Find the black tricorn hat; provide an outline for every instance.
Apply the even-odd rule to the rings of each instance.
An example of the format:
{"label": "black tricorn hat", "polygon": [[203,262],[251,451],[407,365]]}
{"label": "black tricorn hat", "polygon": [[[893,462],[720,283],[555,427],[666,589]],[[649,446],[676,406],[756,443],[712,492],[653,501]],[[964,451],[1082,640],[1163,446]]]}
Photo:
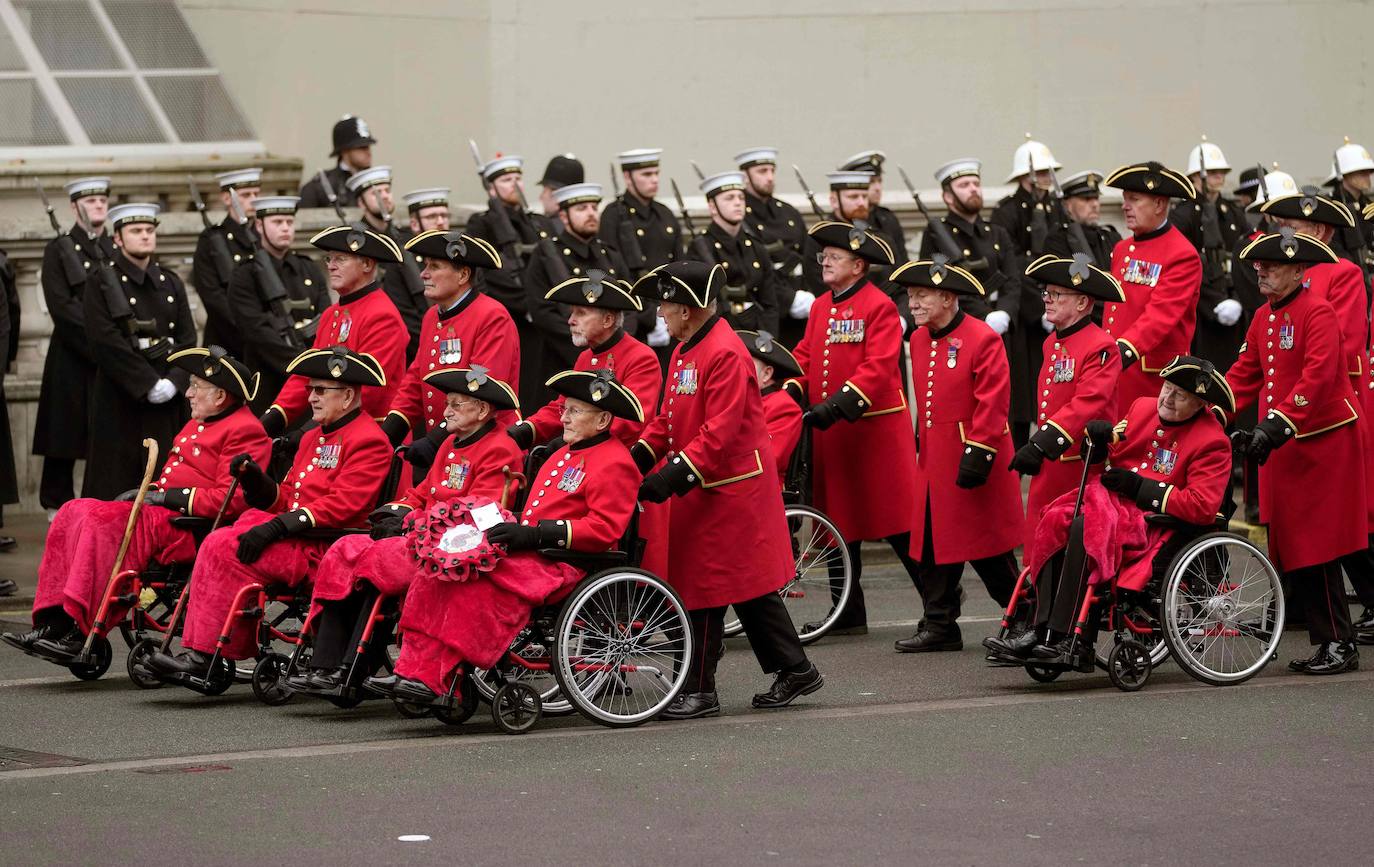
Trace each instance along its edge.
{"label": "black tricorn hat", "polygon": [[979,280],[969,272],[955,265],[949,264],[946,256],[937,253],[929,260],[909,261],[895,269],[888,279],[903,286],[933,288],[961,295],[981,297],[987,293]]}
{"label": "black tricorn hat", "polygon": [[392,238],[368,230],[349,226],[335,226],[324,229],[310,239],[311,244],[321,250],[345,253],[370,258],[381,262],[398,263],[402,261],[401,249]]}
{"label": "black tricorn hat", "polygon": [[405,250],[419,256],[449,261],[456,265],[466,265],[476,268],[500,269],[502,262],[500,255],[492,245],[485,240],[450,230],[428,230],[417,235],[405,243]]}
{"label": "black tricorn hat", "polygon": [[801,376],[802,370],[790,351],[779,342],[773,335],[766,331],[737,330],[736,333],[741,337],[752,356],[766,364],[772,366],[779,377]]}
{"label": "black tricorn hat", "polygon": [[550,289],[544,296],[546,300],[580,306],[623,311],[642,311],[642,304],[631,293],[624,283],[598,270],[588,270],[586,277],[576,277],[566,280]]}
{"label": "black tricorn hat", "polygon": [[1041,282],[1077,292],[1099,300],[1124,303],[1125,298],[1119,282],[1111,275],[1093,265],[1085,254],[1074,254],[1072,259],[1059,258],[1047,254],[1037,259],[1027,267],[1025,274]]}
{"label": "black tricorn hat", "polygon": [[1191,200],[1196,198],[1196,190],[1189,179],[1155,161],[1149,161],[1120,167],[1110,174],[1103,182],[1105,186],[1159,196]]}
{"label": "black tricorn hat", "polygon": [[557,373],[546,382],[556,393],[588,403],[615,416],[639,422],[644,420],[642,405],[635,394],[617,380],[612,372],[604,369],[595,372],[570,370]]}
{"label": "black tricorn hat", "polygon": [[213,345],[207,347],[194,347],[178,351],[168,356],[168,361],[180,368],[224,390],[244,402],[252,401],[256,396],[260,379],[259,374],[250,370],[246,365],[230,356],[221,346]]}
{"label": "black tricorn hat", "polygon": [[1241,251],[1240,258],[1244,261],[1263,261],[1299,264],[1312,264],[1335,263],[1339,258],[1328,246],[1312,236],[1284,227],[1277,232],[1264,235],[1254,240]]}
{"label": "black tricorn hat", "polygon": [[1190,355],[1181,355],[1176,357],[1162,369],[1159,376],[1180,388],[1229,413],[1235,412],[1235,400],[1233,392],[1224,377],[1215,367],[1212,362]]}
{"label": "black tricorn hat", "polygon": [[373,356],[365,353],[355,353],[343,345],[332,347],[305,350],[289,363],[285,372],[317,379],[330,380],[361,386],[386,386],[386,377],[379,363]]}
{"label": "black tricorn hat", "polygon": [[492,404],[494,408],[510,410],[518,407],[518,398],[511,386],[491,375],[488,369],[479,365],[474,365],[470,368],[447,368],[433,371],[424,376],[424,381],[447,393],[463,394]]}
{"label": "black tricorn hat", "polygon": [[677,261],[662,265],[645,274],[633,286],[633,294],[642,299],[654,299],[699,308],[714,307],[726,280],[724,268],[695,261]]}
{"label": "black tricorn hat", "polygon": [[1301,220],[1339,227],[1355,227],[1355,220],[1348,207],[1341,203],[1320,195],[1312,188],[1306,188],[1301,193],[1272,198],[1260,205],[1258,209],[1261,213],[1275,217]]}
{"label": "black tricorn hat", "polygon": [[809,235],[822,247],[834,247],[847,250],[871,263],[881,265],[893,265],[895,261],[892,249],[885,239],[870,231],[868,222],[860,220],[853,223],[837,221],[822,221],[813,226],[809,231]]}

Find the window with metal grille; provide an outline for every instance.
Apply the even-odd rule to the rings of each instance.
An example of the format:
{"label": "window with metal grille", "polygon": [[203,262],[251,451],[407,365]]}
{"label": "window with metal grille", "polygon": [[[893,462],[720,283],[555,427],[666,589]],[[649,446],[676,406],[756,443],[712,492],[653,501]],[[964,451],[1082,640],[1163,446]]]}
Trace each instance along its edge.
{"label": "window with metal grille", "polygon": [[0,125],[0,158],[61,151],[97,155],[167,151],[260,150],[253,132],[199,44],[174,0],[0,0],[0,114],[7,122]]}

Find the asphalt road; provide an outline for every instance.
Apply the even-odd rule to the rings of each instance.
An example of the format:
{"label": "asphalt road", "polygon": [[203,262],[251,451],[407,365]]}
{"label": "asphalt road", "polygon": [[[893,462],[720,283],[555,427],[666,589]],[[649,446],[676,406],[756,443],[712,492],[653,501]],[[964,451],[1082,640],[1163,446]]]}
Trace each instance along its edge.
{"label": "asphalt road", "polygon": [[1033,684],[1021,670],[985,668],[977,641],[995,627],[993,606],[971,582],[963,652],[901,657],[890,650],[916,612],[914,590],[888,567],[865,576],[875,629],[866,637],[823,640],[811,653],[828,678],[824,689],[784,711],[752,711],[748,697],[766,684],[744,642],[734,641],[722,665],[723,717],[610,731],[573,716],[546,720],[530,735],[499,734],[483,709],[462,728],[402,719],[381,701],[348,712],[308,700],[273,709],[258,705],[245,685],[210,699],[177,688],[139,692],[124,679],[118,638],[115,669],[98,683],[78,683],[62,670],[0,647],[0,853],[17,864],[190,860],[199,864],[290,863],[753,863],[1124,864],[1367,863],[1374,670],[1322,680],[1289,675],[1281,663],[1306,648],[1302,633],[1288,633],[1279,662],[1245,685],[1204,687],[1169,663],[1142,692],[1121,694],[1101,675],[1067,675],[1054,685]]}

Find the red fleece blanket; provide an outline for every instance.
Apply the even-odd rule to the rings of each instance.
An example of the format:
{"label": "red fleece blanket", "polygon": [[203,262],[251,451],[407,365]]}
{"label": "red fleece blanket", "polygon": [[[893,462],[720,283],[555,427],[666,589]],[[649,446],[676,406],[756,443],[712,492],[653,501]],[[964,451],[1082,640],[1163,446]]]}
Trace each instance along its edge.
{"label": "red fleece blanket", "polygon": [[[1111,580],[1120,573],[1123,564],[1138,561],[1149,547],[1143,512],[1133,504],[1109,492],[1099,484],[1089,484],[1085,490],[1083,507],[1084,521],[1084,543],[1090,585]],[[1052,556],[1066,546],[1077,490],[1062,494],[1046,508],[1034,535],[1032,550],[1025,552],[1025,562],[1031,575],[1037,575]]]}

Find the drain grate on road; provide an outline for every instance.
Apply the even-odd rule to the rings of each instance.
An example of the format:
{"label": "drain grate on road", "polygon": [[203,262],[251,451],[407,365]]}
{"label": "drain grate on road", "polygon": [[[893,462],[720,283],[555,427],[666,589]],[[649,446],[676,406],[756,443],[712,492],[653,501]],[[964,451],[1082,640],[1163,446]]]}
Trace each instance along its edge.
{"label": "drain grate on road", "polygon": [[10,747],[0,746],[0,773],[11,771],[39,768],[72,767],[88,764],[86,760],[69,756],[31,751]]}

